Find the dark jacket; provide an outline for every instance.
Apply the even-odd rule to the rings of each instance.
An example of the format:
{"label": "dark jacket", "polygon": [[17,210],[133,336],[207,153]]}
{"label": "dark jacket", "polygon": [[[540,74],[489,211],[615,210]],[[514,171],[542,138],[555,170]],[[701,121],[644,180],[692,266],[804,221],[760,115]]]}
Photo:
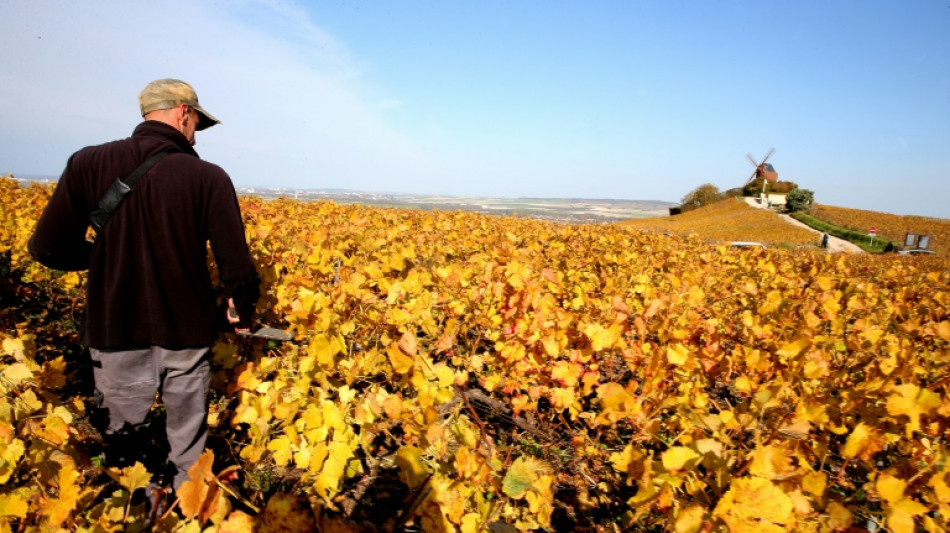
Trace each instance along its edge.
{"label": "dark jacket", "polygon": [[[81,330],[81,342],[97,349],[124,349],[152,345],[172,348],[206,346],[213,344],[220,319],[208,264],[207,245],[210,241],[222,286],[235,301],[244,325],[249,321],[258,298],[260,279],[250,256],[237,197],[229,176],[218,166],[201,160],[182,133],[161,122],[147,121],[137,126],[130,138],[85,148],[71,156],[29,243],[29,251],[42,265],[61,270],[89,270],[85,314]],[[171,151],[138,181],[93,244],[85,240],[90,215],[102,195],[117,178],[125,178],[148,157],[160,151]]]}

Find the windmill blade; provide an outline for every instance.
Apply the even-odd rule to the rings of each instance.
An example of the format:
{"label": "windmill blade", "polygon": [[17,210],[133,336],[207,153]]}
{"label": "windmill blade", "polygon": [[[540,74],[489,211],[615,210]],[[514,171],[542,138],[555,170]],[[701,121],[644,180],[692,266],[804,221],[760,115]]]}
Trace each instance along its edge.
{"label": "windmill blade", "polygon": [[751,175],[746,182],[746,185],[752,182],[756,177],[758,173],[758,167]]}
{"label": "windmill blade", "polygon": [[759,163],[757,163],[751,153],[747,153],[747,157],[749,160],[753,165],[754,166],[758,167]]}
{"label": "windmill blade", "polygon": [[766,163],[769,158],[773,154],[775,150],[774,148],[775,147],[771,148],[765,157],[762,161],[762,164]]}

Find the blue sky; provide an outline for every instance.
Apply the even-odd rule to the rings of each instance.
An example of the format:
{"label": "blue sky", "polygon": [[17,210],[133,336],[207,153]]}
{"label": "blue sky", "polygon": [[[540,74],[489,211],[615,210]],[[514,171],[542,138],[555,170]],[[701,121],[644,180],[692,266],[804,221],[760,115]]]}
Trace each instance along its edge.
{"label": "blue sky", "polygon": [[753,170],[745,154],[760,158],[773,146],[772,162],[781,177],[813,191],[821,204],[950,218],[950,3],[946,0],[866,1],[657,1],[304,2],[257,0],[202,2],[169,0],[76,2],[0,0],[0,173],[59,175],[69,155],[80,147],[127,136],[138,121],[137,94],[152,79],[175,76],[195,85],[202,104],[223,123],[198,135],[197,152],[228,171],[236,185],[311,188],[500,197],[562,197],[676,201],[701,183],[711,183],[723,190],[743,184]]}

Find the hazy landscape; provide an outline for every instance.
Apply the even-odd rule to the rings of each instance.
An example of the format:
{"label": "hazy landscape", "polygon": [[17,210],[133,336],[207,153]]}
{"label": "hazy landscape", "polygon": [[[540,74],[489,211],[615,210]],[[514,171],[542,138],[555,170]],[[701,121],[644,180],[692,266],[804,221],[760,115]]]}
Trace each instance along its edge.
{"label": "hazy landscape", "polygon": [[[664,216],[669,215],[669,207],[679,204],[663,201],[639,200],[548,198],[499,198],[436,196],[393,193],[376,193],[339,189],[309,189],[236,187],[238,195],[257,196],[265,199],[288,198],[304,201],[329,200],[342,204],[356,204],[369,206],[431,210],[462,211],[501,215],[522,216],[539,219],[566,222],[614,222],[623,220]],[[56,180],[46,177],[23,177],[14,179],[23,183],[50,183]]]}
{"label": "hazy landscape", "polygon": [[669,207],[677,204],[660,201],[634,200],[550,198],[501,198],[436,196],[390,193],[372,193],[338,189],[322,189],[314,190],[238,188],[238,194],[256,196],[269,199],[283,197],[301,200],[330,200],[343,204],[356,204],[372,206],[431,210],[464,211],[488,214],[523,216],[539,219],[570,222],[613,222],[627,219],[665,216],[669,214]]}

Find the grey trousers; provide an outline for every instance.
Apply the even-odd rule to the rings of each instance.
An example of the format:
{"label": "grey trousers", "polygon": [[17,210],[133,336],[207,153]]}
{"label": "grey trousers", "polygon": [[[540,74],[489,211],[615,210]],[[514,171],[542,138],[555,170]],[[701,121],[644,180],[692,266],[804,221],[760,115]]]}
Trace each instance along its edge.
{"label": "grey trousers", "polygon": [[208,355],[209,347],[174,351],[155,346],[146,349],[114,352],[104,352],[90,348],[98,400],[108,419],[104,437],[107,442],[106,460],[110,460],[109,441],[117,444],[116,454],[147,457],[149,450],[134,448],[145,445],[127,437],[146,426],[149,413],[158,393],[165,407],[166,417],[166,437],[169,449],[167,461],[173,468],[175,490],[190,478],[186,472],[197,460],[204,449],[207,438],[208,393],[211,375]]}

